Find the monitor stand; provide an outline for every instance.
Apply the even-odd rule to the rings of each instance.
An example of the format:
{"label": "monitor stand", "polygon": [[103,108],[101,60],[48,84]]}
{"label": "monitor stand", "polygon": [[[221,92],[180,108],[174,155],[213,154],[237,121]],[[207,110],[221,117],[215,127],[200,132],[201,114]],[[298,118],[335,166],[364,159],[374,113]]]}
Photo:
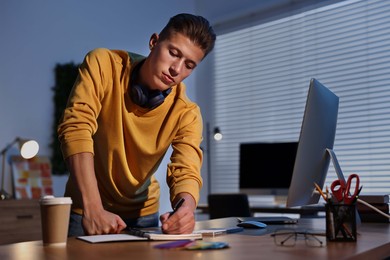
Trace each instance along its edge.
{"label": "monitor stand", "polygon": [[345,183],[346,183],[345,178],[338,161],[336,155],[332,149],[327,148],[326,150],[330,156],[331,159],[335,169],[337,175],[339,180],[344,182]]}

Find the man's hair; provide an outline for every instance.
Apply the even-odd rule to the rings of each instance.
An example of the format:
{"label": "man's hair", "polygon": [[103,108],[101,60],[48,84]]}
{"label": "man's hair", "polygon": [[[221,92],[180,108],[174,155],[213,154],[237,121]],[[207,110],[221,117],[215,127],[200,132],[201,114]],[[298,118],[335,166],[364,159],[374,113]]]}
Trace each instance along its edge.
{"label": "man's hair", "polygon": [[208,20],[201,16],[192,15],[192,14],[183,13],[171,17],[168,23],[162,30],[159,35],[161,40],[165,40],[169,38],[173,32],[180,33],[189,38],[193,43],[201,48],[205,53],[204,57],[206,57],[208,53],[210,53],[214,47],[216,35],[213,29]]}

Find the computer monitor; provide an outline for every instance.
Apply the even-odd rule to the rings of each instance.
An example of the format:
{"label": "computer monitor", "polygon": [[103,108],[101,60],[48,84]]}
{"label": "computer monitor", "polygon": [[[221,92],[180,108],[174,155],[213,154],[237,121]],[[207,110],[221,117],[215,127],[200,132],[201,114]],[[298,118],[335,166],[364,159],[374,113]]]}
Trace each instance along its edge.
{"label": "computer monitor", "polygon": [[309,205],[318,203],[320,195],[314,192],[315,188],[314,183],[317,183],[322,189],[330,163],[330,156],[333,148],[336,130],[339,102],[339,98],[316,79],[311,79],[305,109],[299,140],[296,158],[292,177],[287,199],[286,206],[288,207]]}
{"label": "computer monitor", "polygon": [[258,142],[256,143],[244,143],[240,144],[239,177],[240,192],[250,195],[276,195],[287,196],[288,189],[290,185],[297,150],[298,142],[274,142],[270,143],[264,142]]}

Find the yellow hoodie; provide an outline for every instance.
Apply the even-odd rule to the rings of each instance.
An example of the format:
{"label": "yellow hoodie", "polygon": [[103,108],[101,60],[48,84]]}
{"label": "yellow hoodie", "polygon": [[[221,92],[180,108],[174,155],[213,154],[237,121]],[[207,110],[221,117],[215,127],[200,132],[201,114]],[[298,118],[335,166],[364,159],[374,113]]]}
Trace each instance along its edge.
{"label": "yellow hoodie", "polygon": [[[128,93],[131,71],[142,57],[125,51],[116,51],[99,48],[88,53],[79,69],[79,75],[75,83],[62,119],[58,128],[58,133],[64,158],[83,152],[90,152],[94,154],[95,172],[104,208],[125,218],[130,218],[152,214],[158,212],[160,191],[158,183],[153,175],[159,166],[168,148],[172,144],[173,151],[167,169],[167,183],[170,189],[170,197],[171,201],[178,193],[185,192],[190,193],[198,203],[199,197],[199,191],[202,185],[200,170],[202,162],[202,152],[199,147],[202,140],[202,119],[199,107],[188,99],[185,93],[185,85],[181,83],[173,87],[171,92],[160,106],[152,110],[143,108],[133,103]],[[73,203],[72,208],[76,213],[82,214],[82,201],[76,185],[69,180],[66,186],[65,196],[72,196]]]}

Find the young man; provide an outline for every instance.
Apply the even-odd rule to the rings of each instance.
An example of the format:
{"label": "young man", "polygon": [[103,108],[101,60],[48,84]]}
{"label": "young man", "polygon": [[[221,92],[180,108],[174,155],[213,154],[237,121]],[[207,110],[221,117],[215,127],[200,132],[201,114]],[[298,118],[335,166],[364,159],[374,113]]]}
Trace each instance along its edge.
{"label": "young man", "polygon": [[216,36],[208,21],[202,17],[189,14],[180,14],[171,18],[160,34],[153,34],[149,41],[150,53],[146,58],[139,55],[117,50],[97,49],[90,52],[85,58],[79,70],[79,74],[58,128],[62,151],[70,172],[70,176],[66,186],[65,196],[71,196],[73,201],[69,230],[69,236],[116,233],[120,232],[127,226],[145,227],[158,226],[159,185],[153,176],[170,145],[173,149],[167,169],[167,183],[170,189],[170,199],[173,206],[182,198],[186,200],[174,214],[165,213],[160,216],[163,232],[179,234],[192,232],[195,224],[194,213],[199,197],[199,193],[202,183],[200,172],[202,157],[200,146],[202,138],[202,120],[199,107],[187,98],[182,81],[190,75],[196,67],[213,48]]}

